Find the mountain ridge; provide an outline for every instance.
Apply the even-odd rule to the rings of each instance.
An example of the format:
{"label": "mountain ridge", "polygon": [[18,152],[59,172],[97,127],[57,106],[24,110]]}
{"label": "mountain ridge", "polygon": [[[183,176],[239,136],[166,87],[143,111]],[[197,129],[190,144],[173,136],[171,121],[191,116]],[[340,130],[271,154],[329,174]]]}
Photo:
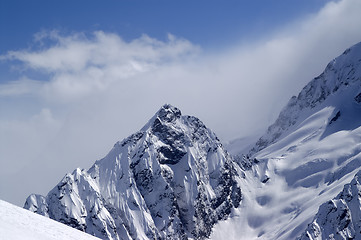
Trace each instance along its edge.
{"label": "mountain ridge", "polygon": [[[293,96],[282,110],[275,122],[267,129],[267,133],[260,137],[253,148],[249,151],[249,155],[252,155],[260,151],[280,139],[290,130],[292,131],[292,127],[300,120],[300,113],[303,111],[312,110],[327,99],[331,95],[343,89],[348,86],[360,81],[361,77],[360,70],[361,58],[359,53],[361,52],[361,42],[347,49],[338,57],[328,63],[324,71],[305,86],[297,96]],[[354,97],[360,100],[360,93]]]}

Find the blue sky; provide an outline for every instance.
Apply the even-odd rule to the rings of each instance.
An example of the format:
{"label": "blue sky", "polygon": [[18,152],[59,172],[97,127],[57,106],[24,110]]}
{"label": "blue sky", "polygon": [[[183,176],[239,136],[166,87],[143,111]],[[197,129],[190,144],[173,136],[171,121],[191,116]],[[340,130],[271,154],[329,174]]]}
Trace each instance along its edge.
{"label": "blue sky", "polygon": [[72,172],[76,167],[89,168],[95,160],[105,156],[115,142],[124,138],[140,129],[164,103],[170,103],[180,108],[184,114],[197,116],[225,142],[238,138],[259,135],[273,122],[290,97],[298,93],[305,84],[321,73],[329,61],[341,54],[345,49],[361,40],[361,0],[301,0],[205,1],[201,0],[191,1],[34,1],[1,0],[0,5],[0,163],[0,198],[21,205],[30,193],[46,194],[67,172]]}
{"label": "blue sky", "polygon": [[127,40],[136,38],[145,33],[158,39],[164,39],[167,33],[171,33],[189,40],[206,48],[212,48],[225,45],[237,41],[263,35],[266,32],[271,31],[279,26],[307,15],[315,13],[328,1],[324,0],[276,0],[271,1],[251,0],[232,0],[228,1],[210,0],[201,0],[193,1],[189,0],[179,1],[160,0],[154,1],[125,0],[117,1],[87,1],[83,0],[73,1],[52,1],[40,0],[34,1],[2,0],[0,4],[0,28],[2,32],[0,47],[1,52],[23,48],[30,44],[35,33],[45,29],[58,29],[65,32],[102,30],[117,33]]}

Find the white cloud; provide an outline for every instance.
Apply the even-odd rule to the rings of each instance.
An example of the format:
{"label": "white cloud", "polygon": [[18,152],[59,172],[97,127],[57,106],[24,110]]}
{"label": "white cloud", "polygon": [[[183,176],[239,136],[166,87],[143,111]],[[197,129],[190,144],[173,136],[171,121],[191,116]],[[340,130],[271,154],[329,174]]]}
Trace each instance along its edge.
{"label": "white cloud", "polygon": [[[87,37],[82,34],[75,34],[68,36],[62,36],[57,33],[51,32],[48,33],[42,32],[41,37],[36,37],[38,42],[47,37],[55,42],[55,44],[47,48],[37,51],[28,50],[20,51],[10,51],[1,58],[11,60],[18,60],[24,63],[27,67],[52,73],[67,72],[77,72],[82,71],[90,67],[105,67],[111,65],[135,67],[134,65],[151,65],[163,63],[166,61],[173,61],[179,59],[183,56],[196,53],[199,49],[188,41],[183,39],[177,38],[169,33],[167,42],[163,42],[145,35],[130,42],[126,42],[119,36],[115,34],[96,31],[91,37]],[[140,69],[134,68],[135,71]]]}
{"label": "white cloud", "polygon": [[[87,37],[82,34],[75,34],[68,36],[62,36],[54,30],[48,33],[42,32],[36,35],[36,41],[41,42],[47,38],[51,39],[55,44],[37,51],[33,50],[11,51],[0,58],[3,60],[16,60],[22,62],[25,69],[29,69],[49,74],[50,77],[49,82],[44,82],[44,94],[50,98],[59,97],[55,100],[63,100],[67,101],[88,95],[100,90],[106,90],[109,85],[117,81],[127,80],[136,74],[156,69],[162,66],[182,60],[198,53],[200,48],[187,41],[171,35],[168,36],[168,41],[164,42],[151,38],[145,35],[130,42],[126,42],[117,35],[100,31],[94,32],[91,37]],[[9,90],[6,94],[12,94]]]}
{"label": "white cloud", "polygon": [[[36,81],[25,78],[15,82],[0,86],[0,98],[10,102],[5,109],[22,109],[21,104],[31,102],[33,110],[15,121],[3,115],[0,119],[0,136],[8,136],[12,141],[0,137],[1,142],[6,142],[8,150],[1,153],[1,158],[10,161],[20,161],[35,173],[30,179],[28,170],[23,172],[33,185],[41,178],[50,178],[43,185],[26,189],[23,198],[31,191],[38,191],[44,194],[67,172],[77,167],[89,167],[96,159],[105,155],[115,141],[119,140],[140,129],[162,104],[167,102],[178,106],[184,113],[197,116],[225,140],[250,134],[265,127],[275,119],[280,109],[292,95],[297,93],[306,83],[321,72],[328,62],[354,43],[361,41],[361,14],[361,0],[345,0],[329,3],[318,13],[290,24],[274,33],[252,43],[244,43],[237,46],[233,46],[216,53],[202,52],[199,47],[186,40],[169,35],[168,41],[160,41],[145,35],[128,43],[115,33],[96,32],[89,36],[80,33],[67,36],[63,36],[56,31],[38,33],[35,38],[40,45],[40,50],[13,51],[0,57],[4,61],[18,60],[27,69],[47,74],[49,81]],[[18,144],[22,145],[25,151],[15,154]],[[45,44],[50,38],[52,45]]]}

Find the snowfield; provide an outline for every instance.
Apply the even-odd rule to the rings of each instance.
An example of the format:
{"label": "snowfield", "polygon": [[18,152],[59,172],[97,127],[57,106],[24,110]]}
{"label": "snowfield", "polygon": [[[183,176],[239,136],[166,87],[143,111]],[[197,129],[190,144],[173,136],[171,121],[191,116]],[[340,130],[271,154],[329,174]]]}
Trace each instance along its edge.
{"label": "snowfield", "polygon": [[1,200],[0,201],[0,239],[3,240],[69,240],[93,240],[100,239],[90,235],[45,217],[39,215]]}

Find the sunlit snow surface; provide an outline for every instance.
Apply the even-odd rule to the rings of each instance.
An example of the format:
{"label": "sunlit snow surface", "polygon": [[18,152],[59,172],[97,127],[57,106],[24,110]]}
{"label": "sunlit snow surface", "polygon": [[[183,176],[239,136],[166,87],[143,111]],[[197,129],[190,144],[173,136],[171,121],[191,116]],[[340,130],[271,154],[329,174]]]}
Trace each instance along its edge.
{"label": "sunlit snow surface", "polygon": [[[350,183],[361,166],[361,113],[360,88],[361,72],[360,66],[361,58],[361,47],[359,43],[352,48],[351,55],[348,50],[340,57],[330,63],[318,82],[314,81],[309,84],[297,98],[293,98],[280,116],[284,117],[263,138],[271,144],[254,155],[260,162],[245,172],[246,178],[242,180],[242,192],[244,198],[240,207],[233,212],[233,216],[229,219],[216,225],[211,239],[295,239],[299,237],[313,220],[318,210],[320,205],[332,199],[341,192],[345,184]],[[291,101],[295,101],[304,107],[295,106]],[[311,93],[306,99],[303,94]],[[272,145],[274,135],[277,139]]]}
{"label": "sunlit snow surface", "polygon": [[90,235],[45,217],[39,215],[1,200],[0,201],[0,239],[3,240],[69,240],[91,240],[100,239]]}

